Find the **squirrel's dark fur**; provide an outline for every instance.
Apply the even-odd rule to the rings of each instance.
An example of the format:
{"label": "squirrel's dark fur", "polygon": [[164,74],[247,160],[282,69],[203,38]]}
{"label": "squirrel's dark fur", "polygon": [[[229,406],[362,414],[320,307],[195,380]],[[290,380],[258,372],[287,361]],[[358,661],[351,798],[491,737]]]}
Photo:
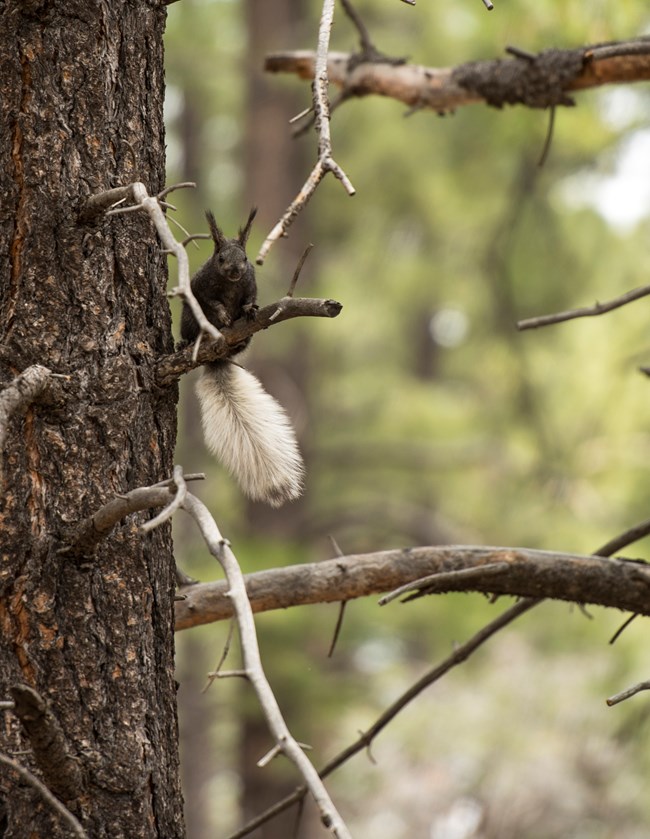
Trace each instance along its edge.
{"label": "squirrel's dark fur", "polygon": [[[257,210],[253,208],[244,227],[240,229],[237,238],[226,239],[211,212],[207,210],[206,215],[215,247],[213,255],[196,273],[191,281],[191,289],[207,319],[218,328],[229,326],[241,316],[253,316],[257,308],[257,287],[254,268],[246,254],[246,245]],[[181,338],[190,343],[198,338],[199,327],[188,305],[184,302],[181,321]]]}
{"label": "squirrel's dark fur", "polygon": [[[202,422],[206,444],[238,480],[243,490],[252,498],[277,506],[300,495],[302,488],[303,465],[291,423],[281,406],[264,390],[259,382],[251,373],[235,363],[225,360],[206,364],[196,387],[201,409]],[[218,328],[226,327],[242,316],[254,317],[257,307],[257,288],[254,268],[246,254],[246,244],[257,209],[252,209],[246,223],[236,238],[226,239],[210,211],[206,215],[215,247],[213,255],[197,272],[191,282],[191,289],[207,319]],[[200,329],[188,305],[184,302],[181,320],[181,338],[185,344],[199,338]],[[238,353],[247,345],[247,341],[236,348]]]}

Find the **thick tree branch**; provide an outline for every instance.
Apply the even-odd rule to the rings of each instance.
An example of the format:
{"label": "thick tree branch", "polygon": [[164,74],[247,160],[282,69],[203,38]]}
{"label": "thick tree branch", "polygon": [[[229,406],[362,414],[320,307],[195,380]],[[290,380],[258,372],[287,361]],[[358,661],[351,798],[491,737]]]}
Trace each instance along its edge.
{"label": "thick tree branch", "polygon": [[[641,561],[499,547],[435,546],[342,557],[317,563],[292,566],[246,575],[246,587],[253,610],[258,612],[316,603],[341,601],[390,591],[408,583],[421,581],[420,593],[468,591],[536,598],[547,598],[600,605],[650,615],[650,567]],[[233,612],[222,583],[206,583],[183,588],[186,599],[176,603],[176,626],[178,630],[231,617]]]}
{"label": "thick tree branch", "polygon": [[[367,731],[361,733],[357,740],[340,752],[321,769],[320,776],[325,778],[359,752],[370,747],[376,737],[392,719],[425,689],[437,681],[453,668],[462,663],[490,638],[511,623],[544,601],[535,597],[528,597],[519,601],[486,625],[467,641],[456,647],[450,655],[426,673],[387,708]],[[230,839],[241,839],[255,829],[294,804],[301,802],[307,791],[301,787],[250,821]],[[609,557],[616,551],[637,541],[650,533],[650,520],[646,520],[613,538],[595,552],[594,557]],[[612,705],[645,688],[650,682],[645,682],[607,701]],[[504,561],[501,556],[493,565]]]}
{"label": "thick tree branch", "polygon": [[[95,547],[109,535],[115,526],[128,515],[153,508],[171,506],[176,509],[175,501],[180,491],[174,479],[169,479],[152,486],[137,488],[122,495],[118,495],[94,513],[70,528],[64,536],[65,545],[59,550],[59,554],[85,558],[93,553]],[[206,476],[202,473],[184,475],[180,474],[179,484],[183,487],[185,482],[193,480],[201,480]],[[176,474],[179,467],[175,467]]]}
{"label": "thick tree branch", "polygon": [[[571,92],[608,84],[627,83],[650,79],[650,37],[615,44],[590,46],[567,50],[546,50],[536,55],[519,55],[513,58],[470,62],[451,68],[435,68],[410,64],[399,65],[381,61],[358,61],[357,55],[337,52],[328,55],[328,78],[349,96],[381,95],[396,99],[413,108],[429,108],[441,114],[465,105],[482,102],[498,107],[508,104],[518,104],[538,108],[572,104]],[[265,60],[265,69],[269,72],[293,73],[304,79],[312,79],[314,75],[314,53],[309,50],[270,54]]]}

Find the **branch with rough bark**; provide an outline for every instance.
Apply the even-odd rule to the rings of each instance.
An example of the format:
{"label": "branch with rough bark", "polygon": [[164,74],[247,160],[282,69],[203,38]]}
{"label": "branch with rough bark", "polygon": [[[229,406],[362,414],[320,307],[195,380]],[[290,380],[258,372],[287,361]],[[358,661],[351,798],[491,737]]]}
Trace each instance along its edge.
{"label": "branch with rough bark", "polygon": [[49,369],[41,365],[33,365],[25,370],[0,392],[0,483],[2,479],[2,464],[4,448],[9,424],[12,418],[23,412],[37,399],[41,396],[53,374]]}
{"label": "branch with rough bark", "polygon": [[[452,68],[436,68],[410,64],[397,64],[388,60],[360,60],[357,54],[333,52],[328,55],[327,69],[329,80],[340,88],[347,97],[377,95],[393,98],[413,108],[431,109],[438,113],[445,113],[466,105],[483,102],[496,107],[519,104],[534,108],[543,108],[575,104],[570,93],[603,85],[650,80],[650,37],[645,37],[624,42],[567,49],[550,49],[534,54],[514,49],[512,58],[467,62]],[[269,54],[265,62],[266,72],[295,74],[304,79],[313,79],[315,72],[315,57],[312,51],[293,51]]]}
{"label": "branch with rough bark", "polygon": [[[259,612],[317,603],[336,602],[393,591],[405,585],[410,595],[466,591],[522,597],[546,598],[599,605],[650,615],[650,565],[638,560],[589,556],[508,547],[434,546],[339,557],[316,563],[290,566],[246,575],[246,587],[253,610]],[[182,590],[186,599],[176,604],[176,630],[229,618],[234,614],[223,583],[215,582],[193,585]]]}
{"label": "branch with rough bark", "polygon": [[[424,690],[439,680],[451,670],[466,660],[497,633],[544,601],[537,597],[525,597],[487,624],[464,643],[456,646],[452,652],[413,684],[386,709],[366,731],[361,732],[358,738],[332,758],[320,771],[320,777],[325,778],[361,751],[369,749],[380,732]],[[242,839],[254,830],[290,807],[301,802],[307,791],[304,785],[250,821],[229,839]],[[650,534],[650,520],[646,520],[611,539],[594,553],[594,557],[605,558]],[[650,689],[650,681],[645,681],[607,700],[609,706],[622,701],[643,690]],[[504,556],[491,558],[485,563],[486,567],[504,561]],[[514,549],[497,549],[511,553]]]}
{"label": "branch with rough bark", "polygon": [[221,329],[222,341],[202,341],[198,351],[194,350],[195,345],[183,349],[171,355],[161,357],[155,365],[154,384],[158,387],[165,387],[195,367],[216,360],[229,357],[237,346],[256,333],[266,329],[275,324],[298,317],[314,317],[335,318],[340,312],[343,306],[335,300],[314,298],[296,298],[285,296],[284,298],[257,311],[254,319],[242,318],[238,320],[229,327]]}

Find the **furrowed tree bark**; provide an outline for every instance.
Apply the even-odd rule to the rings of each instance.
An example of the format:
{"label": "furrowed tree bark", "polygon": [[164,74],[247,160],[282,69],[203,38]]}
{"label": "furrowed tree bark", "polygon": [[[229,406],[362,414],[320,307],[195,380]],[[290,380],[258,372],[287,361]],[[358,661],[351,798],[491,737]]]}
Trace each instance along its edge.
{"label": "furrowed tree bark", "polygon": [[[136,213],[84,223],[78,217],[89,195],[141,179],[154,195],[164,184],[162,36],[166,16],[162,2],[88,4],[79,0],[7,0],[0,18],[0,388],[36,362],[67,378],[52,379],[43,396],[9,420],[3,454],[3,483],[0,500],[0,699],[31,696],[30,712],[23,701],[2,715],[0,751],[20,761],[51,789],[93,837],[179,837],[184,835],[178,767],[173,650],[173,559],[169,525],[142,536],[136,526],[150,514],[134,514],[81,563],[65,553],[66,532],[118,493],[171,476],[175,438],[175,386],[154,390],[150,368],[158,356],[173,351],[164,260],[148,217]],[[4,770],[0,774],[0,810],[4,810],[4,838],[68,836],[69,828],[35,791]]]}

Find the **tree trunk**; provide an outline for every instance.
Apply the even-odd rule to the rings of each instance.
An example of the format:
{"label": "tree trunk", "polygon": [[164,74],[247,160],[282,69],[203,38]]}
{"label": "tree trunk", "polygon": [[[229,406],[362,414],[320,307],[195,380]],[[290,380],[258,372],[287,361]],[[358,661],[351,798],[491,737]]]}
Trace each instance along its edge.
{"label": "tree trunk", "polygon": [[[176,392],[149,389],[148,365],[172,347],[165,262],[148,218],[138,212],[82,224],[78,215],[89,195],[140,179],[154,195],[164,183],[162,38],[166,14],[162,3],[89,3],[76,0],[9,0],[0,5],[0,379],[3,386],[35,362],[66,378],[55,379],[43,398],[10,421],[4,450],[0,526],[0,700],[16,699],[16,709],[4,712],[0,749],[30,769],[79,820],[91,837],[178,837],[184,835],[178,767],[173,650],[173,556],[168,526],[143,536],[136,527],[147,515],[131,516],[83,562],[65,552],[66,538],[74,524],[120,492],[169,477],[173,462]],[[70,829],[36,790],[4,767],[0,775],[0,832],[4,838],[70,836]]]}

